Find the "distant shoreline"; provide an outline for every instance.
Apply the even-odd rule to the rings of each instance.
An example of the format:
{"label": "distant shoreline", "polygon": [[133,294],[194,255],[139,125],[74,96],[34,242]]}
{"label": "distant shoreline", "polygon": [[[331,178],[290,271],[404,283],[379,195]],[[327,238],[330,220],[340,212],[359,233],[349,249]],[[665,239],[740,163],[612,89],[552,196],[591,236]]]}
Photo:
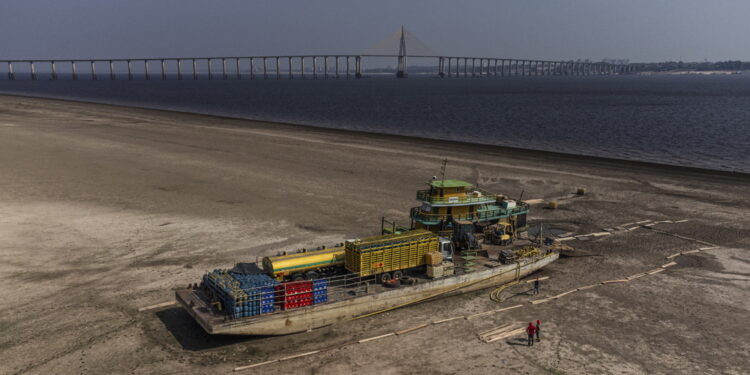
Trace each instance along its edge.
{"label": "distant shoreline", "polygon": [[698,70],[677,70],[675,71],[642,71],[637,74],[644,75],[737,75],[750,74],[750,71],[715,70],[710,70],[706,71]]}

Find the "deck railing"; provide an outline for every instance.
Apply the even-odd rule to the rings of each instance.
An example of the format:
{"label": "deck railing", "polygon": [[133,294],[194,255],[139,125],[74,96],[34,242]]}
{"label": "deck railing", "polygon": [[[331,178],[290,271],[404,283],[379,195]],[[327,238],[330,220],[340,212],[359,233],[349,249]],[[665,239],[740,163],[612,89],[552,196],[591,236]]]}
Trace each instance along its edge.
{"label": "deck railing", "polygon": [[484,221],[491,220],[513,216],[528,212],[529,206],[525,203],[521,203],[513,208],[507,208],[498,207],[485,210],[480,210],[472,213],[456,214],[438,214],[425,212],[421,210],[421,207],[415,207],[411,208],[410,217],[416,221],[428,224],[437,224],[442,220],[446,220],[450,217],[455,220],[480,221]]}
{"label": "deck railing", "polygon": [[427,189],[417,191],[416,198],[421,201],[435,205],[471,204],[491,203],[496,201],[498,195],[479,189],[474,189],[465,193],[467,194],[463,196],[441,197],[432,195],[436,191]]}

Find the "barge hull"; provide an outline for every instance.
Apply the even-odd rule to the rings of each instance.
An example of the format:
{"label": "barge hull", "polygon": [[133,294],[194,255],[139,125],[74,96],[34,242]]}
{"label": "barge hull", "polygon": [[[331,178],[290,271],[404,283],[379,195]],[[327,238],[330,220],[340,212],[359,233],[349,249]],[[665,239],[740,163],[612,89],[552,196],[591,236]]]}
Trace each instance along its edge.
{"label": "barge hull", "polygon": [[542,268],[560,257],[558,253],[552,252],[541,258],[531,259],[523,263],[507,265],[476,272],[448,277],[416,285],[374,294],[370,294],[343,300],[291,310],[245,318],[228,320],[215,314],[197,292],[191,289],[181,289],[176,291],[176,299],[207,333],[226,335],[282,335],[302,332],[353,319],[371,313],[402,306],[412,303],[475,291],[512,282],[518,278],[522,278]]}

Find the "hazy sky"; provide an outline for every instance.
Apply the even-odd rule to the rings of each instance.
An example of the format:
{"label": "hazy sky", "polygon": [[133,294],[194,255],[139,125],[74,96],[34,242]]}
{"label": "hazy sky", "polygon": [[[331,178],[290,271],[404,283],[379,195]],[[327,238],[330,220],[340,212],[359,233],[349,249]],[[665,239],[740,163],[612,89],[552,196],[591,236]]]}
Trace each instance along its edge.
{"label": "hazy sky", "polygon": [[246,0],[242,1],[196,0],[0,0],[0,58],[55,58],[166,57],[332,53],[360,53],[403,25],[436,51],[445,55],[487,56],[548,59],[607,58],[628,58],[632,61],[682,60],[689,61],[738,59],[750,60],[750,0],[435,0]]}

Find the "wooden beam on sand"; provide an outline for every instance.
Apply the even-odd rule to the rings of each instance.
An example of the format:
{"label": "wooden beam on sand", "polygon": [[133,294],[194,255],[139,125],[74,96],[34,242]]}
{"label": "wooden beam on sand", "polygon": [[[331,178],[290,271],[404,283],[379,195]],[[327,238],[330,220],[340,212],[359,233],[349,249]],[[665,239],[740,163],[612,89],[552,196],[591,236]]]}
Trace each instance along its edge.
{"label": "wooden beam on sand", "polygon": [[440,324],[445,323],[451,321],[462,319],[464,319],[467,317],[462,315],[463,316],[459,316],[448,318],[435,321],[432,322],[432,324]]}
{"label": "wooden beam on sand", "polygon": [[510,337],[515,336],[521,334],[525,332],[525,328],[518,328],[518,329],[508,332],[502,334],[485,340],[485,342],[490,343]]}
{"label": "wooden beam on sand", "polygon": [[272,360],[258,363],[250,365],[242,366],[234,368],[235,373],[236,372],[265,365],[278,362],[280,361],[277,358],[276,360]]}
{"label": "wooden beam on sand", "polygon": [[429,325],[427,324],[423,324],[421,325],[409,328],[399,331],[395,332],[396,335],[401,335],[413,332],[414,331],[425,328]]}
{"label": "wooden beam on sand", "polygon": [[589,289],[602,285],[599,283],[595,284],[593,284],[577,288],[578,291]]}
{"label": "wooden beam on sand", "polygon": [[544,277],[540,277],[528,280],[525,281],[526,284],[532,283],[536,281],[541,281],[550,279],[550,277],[548,276],[542,276]]}
{"label": "wooden beam on sand", "polygon": [[358,343],[363,343],[380,339],[388,337],[393,336],[396,334],[392,332],[390,333],[389,333],[373,337],[358,340]]}
{"label": "wooden beam on sand", "polygon": [[638,274],[632,275],[627,277],[628,280],[632,280],[648,275],[645,273],[640,273]]}
{"label": "wooden beam on sand", "polygon": [[171,306],[176,304],[176,301],[168,301],[164,302],[148,306],[139,308],[138,311],[141,312],[154,309]]}

